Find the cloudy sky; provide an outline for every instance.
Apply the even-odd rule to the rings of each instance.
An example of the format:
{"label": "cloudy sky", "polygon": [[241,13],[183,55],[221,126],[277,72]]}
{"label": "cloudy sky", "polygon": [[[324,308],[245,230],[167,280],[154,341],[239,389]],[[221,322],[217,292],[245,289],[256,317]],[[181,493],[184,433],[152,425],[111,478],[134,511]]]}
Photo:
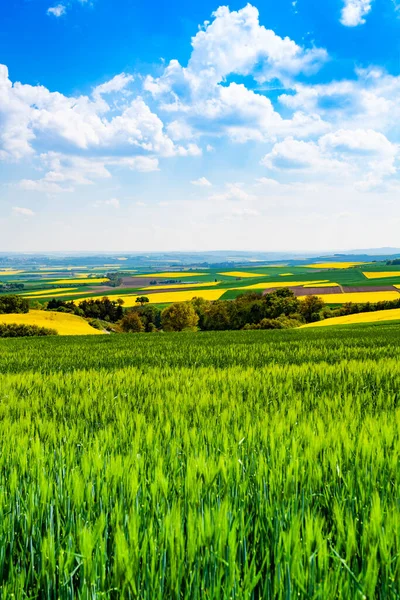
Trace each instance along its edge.
{"label": "cloudy sky", "polygon": [[211,1],[161,0],[9,0],[0,6],[0,250],[205,250],[228,249],[255,250],[319,250],[400,245],[400,190],[399,167],[400,115],[400,4],[393,0],[259,0],[247,4],[234,0],[227,6]]}

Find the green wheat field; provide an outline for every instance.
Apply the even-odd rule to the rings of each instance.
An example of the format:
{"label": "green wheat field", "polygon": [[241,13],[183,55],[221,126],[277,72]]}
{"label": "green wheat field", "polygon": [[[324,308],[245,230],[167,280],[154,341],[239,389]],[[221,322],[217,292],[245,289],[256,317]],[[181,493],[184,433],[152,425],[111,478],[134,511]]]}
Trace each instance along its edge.
{"label": "green wheat field", "polygon": [[155,334],[7,340],[0,341],[0,597],[22,599],[138,599],[143,600],[186,599],[386,599],[400,596],[400,323],[328,329],[184,334]]}

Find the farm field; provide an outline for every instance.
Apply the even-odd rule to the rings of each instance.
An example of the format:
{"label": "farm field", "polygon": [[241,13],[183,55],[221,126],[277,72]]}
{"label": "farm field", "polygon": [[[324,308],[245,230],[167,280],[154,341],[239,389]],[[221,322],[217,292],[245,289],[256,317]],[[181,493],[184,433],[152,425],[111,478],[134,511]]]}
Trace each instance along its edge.
{"label": "farm field", "polygon": [[366,323],[381,323],[379,322],[400,320],[400,309],[391,309],[381,311],[367,312],[331,318],[314,323],[312,323],[302,326],[302,328],[318,327],[322,327]]}
{"label": "farm field", "polygon": [[400,435],[400,325],[393,322],[339,329],[331,328],[262,332],[226,332],[198,334],[159,334],[0,340],[0,434],[3,449],[0,458],[0,565],[3,598],[135,598],[143,600],[170,598],[194,599],[269,598],[396,598],[400,585],[399,555]]}
{"label": "farm field", "polygon": [[35,325],[39,327],[44,327],[54,329],[61,335],[65,336],[78,335],[97,335],[102,333],[102,332],[90,326],[87,321],[77,316],[65,313],[51,312],[36,310],[32,310],[26,314],[0,314],[0,323],[12,324],[11,323],[30,325]]}
{"label": "farm field", "polygon": [[324,294],[318,294],[323,299],[327,299],[330,304],[340,304],[352,302],[357,303],[369,302],[374,303],[385,301],[388,301],[400,299],[400,292],[396,290],[392,291],[371,291],[369,292],[339,293],[331,294],[325,298]]}
{"label": "farm field", "polygon": [[396,277],[400,278],[400,271],[372,271],[370,272],[363,272],[363,275],[368,279],[380,279],[385,278]]}
{"label": "farm field", "polygon": [[[396,266],[387,265],[385,261],[373,262],[342,261],[292,262],[279,265],[266,264],[248,265],[233,270],[209,267],[202,269],[172,269],[166,265],[165,270],[144,268],[139,269],[127,259],[121,272],[121,262],[117,265],[107,263],[97,267],[80,265],[60,267],[21,270],[16,266],[0,272],[0,293],[8,293],[8,287],[14,283],[23,285],[23,289],[15,291],[42,304],[54,297],[65,300],[79,300],[108,296],[112,298],[124,298],[126,308],[134,306],[138,296],[147,295],[151,303],[165,304],[187,300],[197,296],[210,300],[223,299],[232,299],[247,291],[267,292],[282,287],[287,287],[300,297],[307,294],[321,295],[330,305],[351,302],[371,302],[398,297],[400,282],[400,272]],[[114,285],[109,280],[110,272],[120,280]]]}

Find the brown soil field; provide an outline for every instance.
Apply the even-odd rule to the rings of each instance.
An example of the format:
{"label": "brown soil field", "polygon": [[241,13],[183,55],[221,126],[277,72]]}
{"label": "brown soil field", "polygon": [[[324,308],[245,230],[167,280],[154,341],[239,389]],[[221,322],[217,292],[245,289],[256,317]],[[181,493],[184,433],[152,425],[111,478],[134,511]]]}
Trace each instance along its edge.
{"label": "brown soil field", "polygon": [[393,286],[388,285],[386,286],[367,286],[347,287],[343,287],[343,293],[362,292],[367,292],[390,291],[396,291],[398,292],[399,290]]}
{"label": "brown soil field", "polygon": [[[297,296],[319,295],[326,294],[341,293],[341,289],[337,286],[329,287],[318,287],[306,288],[299,286],[295,287],[284,288],[289,289]],[[282,288],[269,288],[266,290],[262,293],[265,295]]]}

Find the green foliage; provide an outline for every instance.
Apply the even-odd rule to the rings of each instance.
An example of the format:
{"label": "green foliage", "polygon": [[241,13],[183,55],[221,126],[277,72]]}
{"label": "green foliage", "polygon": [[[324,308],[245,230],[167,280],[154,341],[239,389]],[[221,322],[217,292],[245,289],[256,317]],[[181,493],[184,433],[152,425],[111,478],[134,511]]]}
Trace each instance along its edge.
{"label": "green foliage", "polygon": [[128,333],[141,333],[145,331],[145,327],[138,313],[133,311],[131,311],[126,313],[120,322],[120,326],[123,332]]}
{"label": "green foliage", "polygon": [[29,313],[29,301],[21,296],[13,295],[8,295],[6,296],[0,296],[0,314],[14,314]]}
{"label": "green foliage", "polygon": [[136,299],[136,303],[140,304],[142,306],[147,303],[149,303],[149,298],[145,296],[141,296]]}
{"label": "green foliage", "polygon": [[113,300],[107,297],[103,297],[102,299],[90,299],[81,301],[77,307],[74,301],[65,301],[61,299],[53,298],[47,304],[47,310],[55,310],[58,312],[66,312],[87,318],[115,323],[121,319],[123,315],[123,300],[119,299]]}
{"label": "green foliage", "polygon": [[400,347],[399,324],[316,330],[260,331],[181,334],[4,340],[0,342],[1,402],[0,439],[0,548],[1,597],[7,598],[85,599],[89,598],[155,600],[306,599],[399,598],[400,496]]}
{"label": "green foliage", "polygon": [[[21,283],[12,283],[14,282],[2,283],[0,281],[0,292],[7,291],[20,291],[24,289],[25,285]],[[0,275],[1,277],[1,272]]]}
{"label": "green foliage", "polygon": [[306,323],[318,322],[321,318],[321,312],[324,307],[324,301],[319,297],[314,295],[310,295],[305,297],[300,303],[299,309],[300,313],[303,317]]}
{"label": "green foliage", "polygon": [[19,324],[8,324],[0,322],[0,338],[30,337],[36,336],[34,337],[51,336],[58,335],[57,331],[53,329],[49,328],[41,327],[33,325]]}
{"label": "green foliage", "polygon": [[184,331],[196,330],[199,320],[199,318],[192,304],[188,302],[181,302],[172,304],[163,310],[161,316],[161,322],[163,330],[169,332],[175,331],[179,332]]}

